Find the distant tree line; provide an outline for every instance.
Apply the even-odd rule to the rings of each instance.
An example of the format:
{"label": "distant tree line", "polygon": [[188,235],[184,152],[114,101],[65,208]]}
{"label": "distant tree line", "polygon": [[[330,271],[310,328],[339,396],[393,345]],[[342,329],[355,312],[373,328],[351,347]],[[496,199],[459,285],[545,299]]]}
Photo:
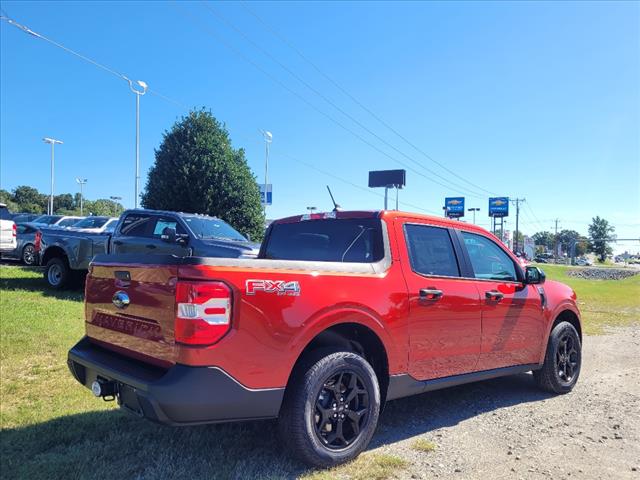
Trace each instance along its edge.
{"label": "distant tree line", "polygon": [[[29,186],[23,185],[17,187],[11,192],[4,189],[0,189],[0,203],[5,203],[11,213],[39,213],[43,214],[47,213],[50,196],[44,193],[40,193],[36,188]],[[90,200],[83,198],[83,215],[101,215],[118,217],[124,210],[123,205],[110,199],[104,199]],[[80,215],[80,194],[63,193],[59,195],[54,195],[54,213],[64,215]]]}
{"label": "distant tree line", "polygon": [[588,227],[589,236],[584,236],[573,230],[561,230],[557,235],[548,231],[537,232],[532,236],[538,253],[546,251],[553,251],[559,246],[563,252],[570,254],[574,253],[577,257],[592,252],[597,255],[600,261],[604,261],[608,255],[612,254],[611,242],[615,241],[615,228],[605,219],[597,216],[592,219],[592,223]]}

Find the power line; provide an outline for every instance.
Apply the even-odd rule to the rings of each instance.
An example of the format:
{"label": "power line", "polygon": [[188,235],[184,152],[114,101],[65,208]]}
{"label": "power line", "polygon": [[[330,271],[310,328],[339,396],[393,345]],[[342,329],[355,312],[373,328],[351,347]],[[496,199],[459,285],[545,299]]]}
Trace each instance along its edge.
{"label": "power line", "polygon": [[[24,25],[17,22],[11,18],[4,11],[0,19],[29,35],[35,37],[63,50],[68,53],[77,57],[92,65],[117,77],[128,82],[132,81],[127,76],[76,51],[46,36],[35,31]],[[148,92],[166,101],[182,107],[184,109],[189,109],[185,105],[166,96],[152,89],[147,89]]]}
{"label": "power line", "polygon": [[491,195],[498,195],[485,189],[461,176],[433,158],[400,133],[350,93],[331,77],[322,70],[291,42],[285,37],[272,27],[256,13],[246,5],[246,2],[240,1],[241,7],[255,18],[271,33],[291,49],[315,70],[339,90],[380,123],[422,155],[452,175],[477,189],[485,192]]}
{"label": "power line", "polygon": [[478,197],[482,198],[483,194],[471,191],[467,188],[455,183],[432,170],[397,148],[386,140],[377,134],[353,116],[338,105],[325,95],[280,61],[273,55],[254,41],[238,27],[230,21],[215,8],[206,2],[202,4],[214,15],[230,28],[241,36],[256,49],[284,70],[317,96],[379,141],[394,151],[428,172],[433,175],[450,184],[461,192],[467,192]]}
{"label": "power line", "polygon": [[[339,181],[350,186],[380,198],[384,198],[384,195],[373,190],[348,180],[335,174],[319,168],[311,163],[305,161],[285,152],[275,151],[274,156],[276,157],[279,155],[302,165],[324,175]],[[408,207],[427,213],[435,215],[440,215],[440,212],[429,210],[408,202],[403,201],[399,201],[399,203]],[[243,135],[242,138],[249,143],[253,143],[253,139],[249,139],[248,137]]]}
{"label": "power line", "polygon": [[[242,59],[251,65],[274,82],[314,110],[334,123],[344,130],[382,155],[399,164],[430,182],[437,184],[450,191],[451,187],[429,177],[402,161],[392,156],[351,129],[312,103],[303,96],[288,86],[245,55],[224,39],[217,34],[206,25],[201,25],[199,28],[204,32],[215,39]],[[198,21],[196,17],[187,11],[187,15],[194,18]]]}

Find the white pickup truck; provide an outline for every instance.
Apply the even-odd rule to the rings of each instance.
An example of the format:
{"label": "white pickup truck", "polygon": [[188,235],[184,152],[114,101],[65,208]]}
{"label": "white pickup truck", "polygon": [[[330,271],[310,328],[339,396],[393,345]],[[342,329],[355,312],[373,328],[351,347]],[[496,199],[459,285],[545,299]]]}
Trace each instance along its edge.
{"label": "white pickup truck", "polygon": [[0,252],[6,252],[13,251],[17,245],[17,231],[15,222],[12,220],[10,212],[5,204],[0,203]]}

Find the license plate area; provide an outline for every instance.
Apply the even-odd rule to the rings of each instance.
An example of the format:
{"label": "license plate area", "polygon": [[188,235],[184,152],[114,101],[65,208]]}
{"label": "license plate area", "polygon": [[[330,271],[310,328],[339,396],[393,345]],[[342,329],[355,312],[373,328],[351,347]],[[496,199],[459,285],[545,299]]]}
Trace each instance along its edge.
{"label": "license plate area", "polygon": [[128,385],[120,383],[118,390],[118,404],[123,408],[129,411],[134,414],[143,417],[143,412],[136,391],[136,389]]}

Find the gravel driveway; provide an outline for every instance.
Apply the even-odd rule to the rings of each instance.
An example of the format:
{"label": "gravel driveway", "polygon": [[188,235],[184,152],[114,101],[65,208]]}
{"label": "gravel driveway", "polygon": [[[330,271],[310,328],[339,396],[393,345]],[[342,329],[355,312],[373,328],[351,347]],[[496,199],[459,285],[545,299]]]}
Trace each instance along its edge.
{"label": "gravel driveway", "polygon": [[[640,479],[640,325],[617,330],[609,335],[585,337],[583,349],[583,368],[577,385],[572,393],[555,397],[541,392],[534,386],[531,374],[518,375],[421,395],[388,404],[373,442],[371,450],[396,455],[409,461],[410,467],[397,473],[398,478],[523,479],[551,478],[556,479]],[[421,452],[410,447],[417,438],[424,438],[438,445],[434,452]]]}

